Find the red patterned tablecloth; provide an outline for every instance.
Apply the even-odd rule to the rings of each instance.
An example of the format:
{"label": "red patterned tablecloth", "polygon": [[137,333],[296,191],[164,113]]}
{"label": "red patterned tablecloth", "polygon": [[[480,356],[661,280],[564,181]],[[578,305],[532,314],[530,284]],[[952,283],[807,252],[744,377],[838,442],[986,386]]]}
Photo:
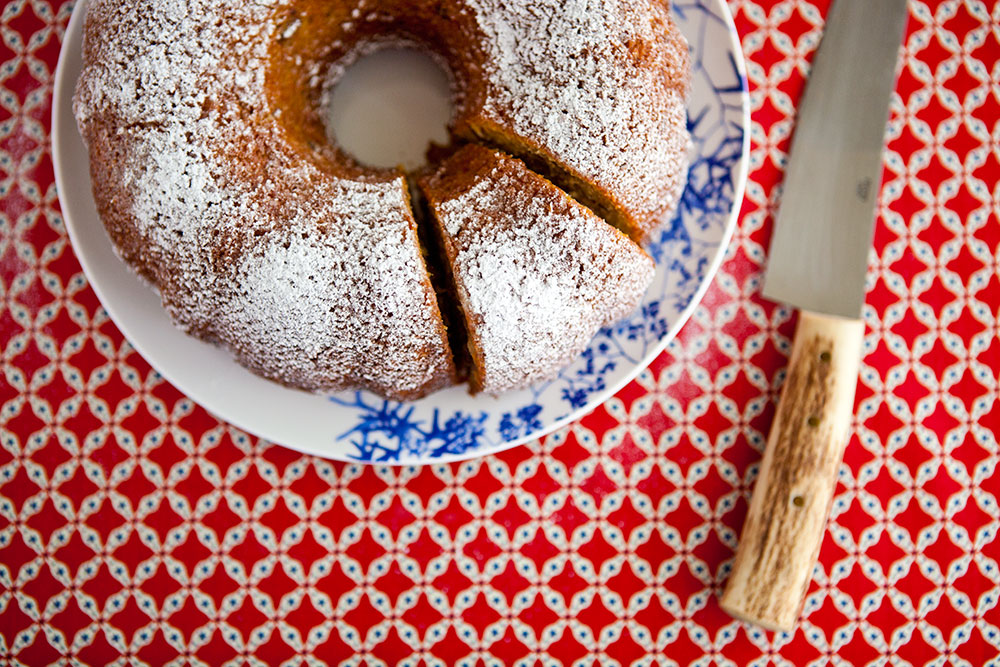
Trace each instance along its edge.
{"label": "red patterned tablecloth", "polygon": [[1000,557],[998,497],[1000,232],[1000,2],[912,1],[901,73],[894,98],[865,316],[867,335],[854,424],[826,536],[800,624],[792,634],[764,633],[729,619],[716,602],[732,559],[789,349],[795,313],[761,299],[758,288],[794,112],[830,2],[730,1],[749,66],[752,116],[751,172],[739,226],[722,269],[689,324],[648,370],[595,412],[540,442],[471,462],[418,468],[364,467],[305,457],[222,424],[161,379],[118,333],[90,289],[66,237],[53,180],[49,135],[53,73],[72,3],[20,0],[4,4],[0,28],[0,343],[0,660],[5,664],[86,663],[307,664],[691,664],[986,664],[1000,655]]}

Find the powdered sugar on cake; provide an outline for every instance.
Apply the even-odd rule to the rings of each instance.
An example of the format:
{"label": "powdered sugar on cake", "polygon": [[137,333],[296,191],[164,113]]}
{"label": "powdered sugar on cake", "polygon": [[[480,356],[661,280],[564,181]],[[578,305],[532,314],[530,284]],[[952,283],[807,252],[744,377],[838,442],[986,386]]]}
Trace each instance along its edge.
{"label": "powdered sugar on cake", "polygon": [[152,278],[168,311],[179,326],[199,336],[224,343],[248,367],[268,377],[303,388],[332,390],[349,386],[365,386],[390,395],[405,395],[452,374],[452,362],[416,239],[403,178],[383,183],[330,178],[286,144],[276,123],[269,121],[264,82],[275,1],[164,0],[137,4],[96,0],[90,3],[85,46],[88,56],[75,99],[75,113],[84,138],[93,144],[116,143],[129,159],[98,167],[111,170],[127,201],[98,201],[106,222],[125,216],[134,238],[115,240],[140,246],[134,257],[137,270]]}
{"label": "powdered sugar on cake", "polygon": [[683,187],[689,139],[686,128],[685,100],[687,93],[686,44],[668,24],[668,3],[643,0],[537,0],[513,3],[506,0],[470,0],[480,28],[487,36],[483,43],[487,54],[486,75],[489,83],[483,112],[532,143],[540,146],[575,174],[612,193],[618,204],[639,219],[672,211]]}
{"label": "powdered sugar on cake", "polygon": [[432,207],[454,260],[453,272],[472,341],[480,349],[482,361],[481,378],[483,391],[494,393],[524,386],[553,375],[583,350],[600,327],[613,322],[635,309],[655,270],[649,257],[626,237],[512,158],[495,154],[494,168],[477,175],[465,190]]}

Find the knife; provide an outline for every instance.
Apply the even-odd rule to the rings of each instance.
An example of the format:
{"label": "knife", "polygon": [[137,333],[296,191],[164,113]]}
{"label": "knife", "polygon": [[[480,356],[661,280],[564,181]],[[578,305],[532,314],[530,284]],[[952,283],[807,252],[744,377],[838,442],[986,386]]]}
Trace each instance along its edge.
{"label": "knife", "polygon": [[723,609],[736,618],[770,629],[789,631],[795,626],[825,530],[837,473],[849,435],[864,332],[861,311],[865,294],[865,275],[880,184],[882,147],[895,75],[895,63],[906,19],[906,0],[834,0],[799,111],[765,275],[764,296],[800,308],[787,373],[729,578],[720,602]]}

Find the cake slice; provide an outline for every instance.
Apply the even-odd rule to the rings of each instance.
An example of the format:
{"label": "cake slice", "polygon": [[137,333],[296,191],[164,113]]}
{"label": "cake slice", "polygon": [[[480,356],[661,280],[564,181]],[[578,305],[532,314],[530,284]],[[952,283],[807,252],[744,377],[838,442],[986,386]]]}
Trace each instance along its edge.
{"label": "cake slice", "polygon": [[420,179],[420,184],[467,331],[470,389],[494,394],[523,387],[551,377],[583,350],[598,330],[635,310],[654,275],[654,262],[636,243],[538,174],[529,170],[520,160],[481,146],[468,144],[443,162],[434,174]]}

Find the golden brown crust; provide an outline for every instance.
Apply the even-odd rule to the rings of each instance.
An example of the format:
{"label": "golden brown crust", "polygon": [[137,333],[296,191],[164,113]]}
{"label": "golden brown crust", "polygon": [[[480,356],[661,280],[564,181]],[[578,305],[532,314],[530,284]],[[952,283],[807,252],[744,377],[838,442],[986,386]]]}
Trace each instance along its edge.
{"label": "golden brown crust", "polygon": [[[684,109],[690,88],[690,58],[686,42],[670,15],[667,3],[647,0],[625,0],[572,9],[560,0],[538,0],[527,7],[498,0],[380,0],[374,4],[330,3],[323,0],[296,0],[280,11],[276,22],[289,35],[272,44],[267,87],[275,106],[283,110],[281,122],[305,153],[313,153],[337,174],[390,179],[392,171],[367,169],[327,141],[322,112],[323,94],[332,81],[323,73],[337,69],[376,42],[407,42],[440,57],[453,77],[455,105],[452,133],[461,140],[495,147],[516,156],[640,243],[647,241],[675,207],[685,183],[689,140]],[[594,38],[620,29],[617,39]]]}

